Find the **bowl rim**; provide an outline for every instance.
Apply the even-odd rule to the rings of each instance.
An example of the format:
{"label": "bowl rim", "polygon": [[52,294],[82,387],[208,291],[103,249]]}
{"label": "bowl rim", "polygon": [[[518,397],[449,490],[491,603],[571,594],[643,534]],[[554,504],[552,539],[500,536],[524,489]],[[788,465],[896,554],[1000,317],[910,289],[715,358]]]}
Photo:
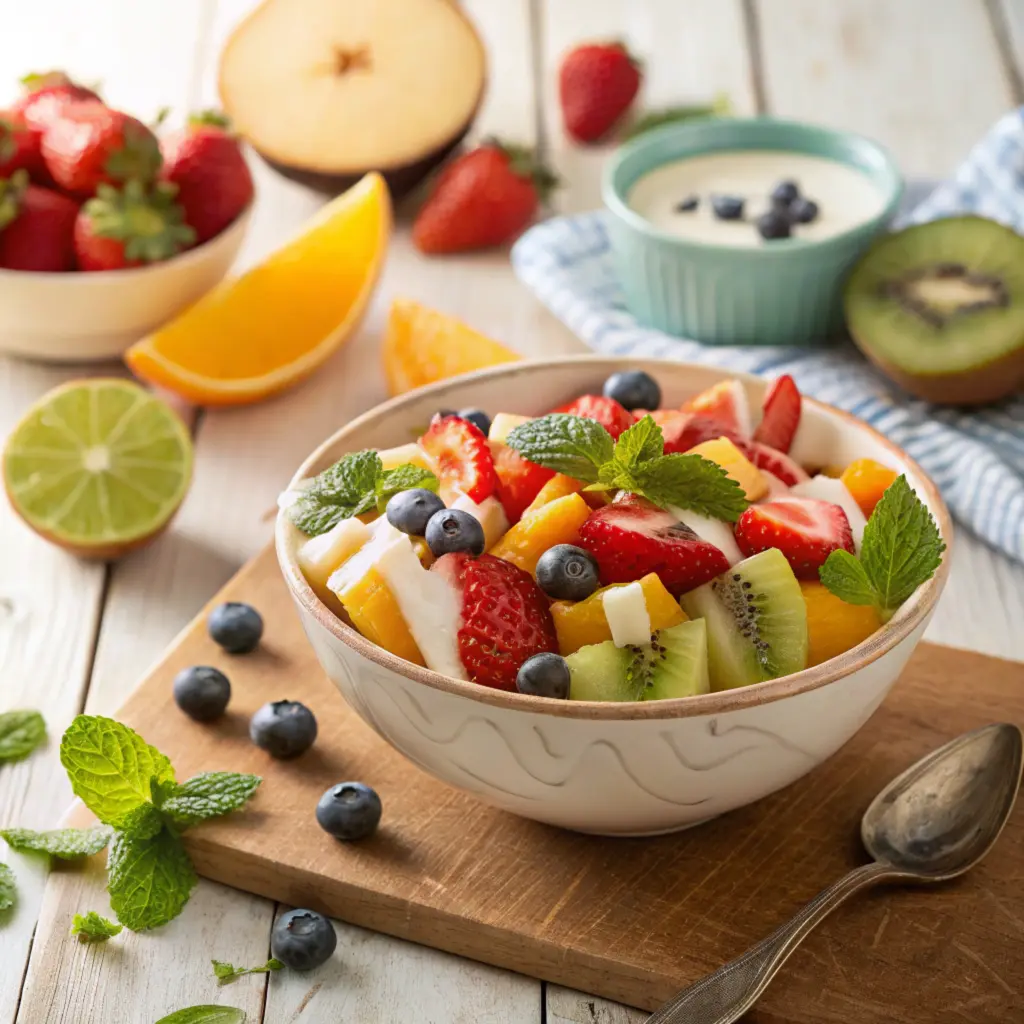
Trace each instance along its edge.
{"label": "bowl rim", "polygon": [[[904,179],[892,154],[879,142],[863,134],[797,120],[760,116],[744,118],[701,119],[654,128],[618,148],[606,162],[601,175],[601,196],[606,209],[632,229],[650,238],[688,252],[703,252],[737,258],[778,259],[796,253],[844,243],[849,240],[873,237],[897,212],[905,187]],[[626,160],[661,140],[675,136],[692,134],[714,120],[719,120],[723,126],[742,131],[755,127],[809,132],[857,146],[874,153],[891,178],[883,209],[873,217],[827,237],[819,239],[790,238],[782,245],[745,247],[720,244],[685,238],[661,230],[631,208],[615,182],[616,173]],[[706,147],[701,153],[747,151],[733,144]],[[797,152],[804,152],[793,147],[779,146]],[[852,166],[845,161],[837,159],[839,163]]]}
{"label": "bowl rim", "polygon": [[[953,537],[952,518],[935,484],[903,450],[861,420],[824,402],[805,396],[803,400],[871,436],[915,473],[933,511],[946,549],[939,567],[892,619],[868,639],[840,655],[818,665],[773,680],[694,696],[635,702],[604,702],[557,700],[494,689],[469,681],[462,681],[413,664],[373,644],[331,611],[317,596],[299,568],[289,543],[295,529],[282,508],[278,510],[275,526],[275,544],[279,565],[294,601],[333,637],[371,662],[429,688],[508,710],[587,720],[645,720],[708,716],[759,706],[814,690],[849,676],[893,650],[927,620],[933,610],[950,571]],[[305,458],[289,483],[290,488],[307,476],[311,467],[349,434],[436,393],[443,393],[455,384],[537,372],[570,364],[600,366],[610,370],[669,364],[676,368],[716,372],[718,367],[672,360],[640,359],[584,354],[503,364],[439,381],[383,402],[345,424]],[[721,377],[765,386],[765,379],[749,373],[721,371]]]}

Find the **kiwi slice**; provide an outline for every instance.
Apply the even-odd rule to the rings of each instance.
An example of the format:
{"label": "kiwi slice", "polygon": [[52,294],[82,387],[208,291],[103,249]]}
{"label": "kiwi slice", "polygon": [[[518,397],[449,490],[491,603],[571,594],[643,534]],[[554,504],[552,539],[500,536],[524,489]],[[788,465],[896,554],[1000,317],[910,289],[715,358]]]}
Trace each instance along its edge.
{"label": "kiwi slice", "polygon": [[800,586],[788,562],[778,549],[772,548],[739,562],[727,572],[681,597],[681,604],[692,620],[702,618],[707,624],[708,663],[712,690],[718,691],[768,680],[802,670],[806,666],[808,654],[808,633],[806,607]]}
{"label": "kiwi slice", "polygon": [[571,672],[570,699],[596,701],[637,701],[691,696],[709,691],[706,625],[703,621],[689,621],[654,633],[650,645],[618,647],[611,641],[583,647],[566,659]]}
{"label": "kiwi slice", "polygon": [[853,270],[844,291],[845,316],[852,336],[865,355],[905,390],[934,403],[977,404],[998,400],[1024,386],[1024,237],[997,222],[975,216],[959,216],[916,225],[883,237],[869,248]]}

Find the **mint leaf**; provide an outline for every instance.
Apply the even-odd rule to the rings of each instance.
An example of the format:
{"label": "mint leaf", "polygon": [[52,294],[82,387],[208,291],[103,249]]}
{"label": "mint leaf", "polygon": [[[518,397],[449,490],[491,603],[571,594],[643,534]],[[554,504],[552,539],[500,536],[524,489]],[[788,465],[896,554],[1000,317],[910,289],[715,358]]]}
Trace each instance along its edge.
{"label": "mint leaf", "polygon": [[614,461],[628,467],[662,457],[664,448],[663,431],[650,415],[646,415],[623,432],[615,444]]}
{"label": "mint leaf", "polygon": [[31,852],[41,852],[63,859],[73,859],[96,854],[105,848],[111,839],[112,831],[109,826],[101,826],[85,829],[69,828],[42,832],[17,828],[0,830],[0,835],[12,849],[22,853]]}
{"label": "mint leaf", "polygon": [[600,467],[613,459],[614,445],[611,436],[601,424],[592,419],[565,414],[553,413],[527,422],[513,429],[506,438],[506,444],[530,462],[588,483],[598,482]]}
{"label": "mint leaf", "polygon": [[436,492],[439,487],[439,480],[431,471],[410,463],[406,463],[384,473],[377,481],[375,494],[377,511],[383,513],[390,498],[403,491],[415,488],[423,488]]}
{"label": "mint leaf", "polygon": [[277,959],[271,958],[264,965],[247,968],[238,968],[229,963],[216,960],[211,961],[215,976],[221,984],[228,984],[246,975],[265,973],[282,969],[284,965]]}
{"label": "mint leaf", "polygon": [[832,551],[819,570],[819,578],[829,591],[847,603],[857,605],[875,605],[877,600],[876,591],[866,571],[860,561],[852,554],[844,550]]}
{"label": "mint leaf", "polygon": [[38,711],[28,710],[15,710],[0,713],[0,762],[19,760],[26,757],[45,740],[46,732],[44,719]]}
{"label": "mint leaf", "polygon": [[250,798],[262,781],[260,776],[228,772],[208,772],[202,773],[175,787],[161,805],[160,812],[168,818],[177,829],[184,829],[204,820],[222,815],[241,807]]}
{"label": "mint leaf", "polygon": [[670,454],[636,467],[633,471],[637,484],[638,493],[659,506],[673,505],[728,522],[735,522],[749,504],[742,487],[714,462],[694,454]]}
{"label": "mint leaf", "polygon": [[122,924],[134,932],[161,926],[176,917],[184,907],[197,880],[192,864],[178,837],[165,828],[149,839],[136,839],[120,834],[115,835],[108,858],[108,891],[112,908]]}
{"label": "mint leaf", "polygon": [[0,911],[4,911],[12,907],[16,900],[16,890],[15,877],[10,867],[4,863],[0,863]]}
{"label": "mint leaf", "polygon": [[173,768],[166,757],[148,744],[133,730],[111,719],[98,716],[79,715],[72,721],[61,741],[60,758],[71,782],[73,791],[102,822],[117,828],[126,827],[142,834],[152,829],[151,813],[143,806],[150,803],[153,782],[175,782]]}
{"label": "mint leaf", "polygon": [[347,455],[338,462],[318,475],[289,508],[288,513],[294,524],[311,537],[326,532],[342,520],[363,514],[376,508],[376,484],[384,471],[377,451],[365,450]]}
{"label": "mint leaf", "polygon": [[158,1020],[155,1024],[245,1024],[246,1018],[245,1012],[237,1008],[214,1005],[199,1005],[177,1011]]}
{"label": "mint leaf", "polygon": [[78,937],[80,943],[95,943],[104,942],[117,935],[123,930],[123,926],[110,921],[106,918],[93,911],[89,911],[85,916],[75,913],[70,935]]}

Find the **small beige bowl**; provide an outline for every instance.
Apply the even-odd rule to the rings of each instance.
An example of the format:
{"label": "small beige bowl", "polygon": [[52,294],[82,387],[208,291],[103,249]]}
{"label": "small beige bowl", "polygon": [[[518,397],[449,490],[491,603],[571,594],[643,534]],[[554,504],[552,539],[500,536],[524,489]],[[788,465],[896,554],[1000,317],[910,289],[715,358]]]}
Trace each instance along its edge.
{"label": "small beige bowl", "polygon": [[128,347],[176,315],[220,282],[233,264],[247,232],[252,212],[252,203],[228,228],[206,243],[160,264],[117,271],[46,273],[0,269],[0,352],[38,361],[71,364],[118,359]]}

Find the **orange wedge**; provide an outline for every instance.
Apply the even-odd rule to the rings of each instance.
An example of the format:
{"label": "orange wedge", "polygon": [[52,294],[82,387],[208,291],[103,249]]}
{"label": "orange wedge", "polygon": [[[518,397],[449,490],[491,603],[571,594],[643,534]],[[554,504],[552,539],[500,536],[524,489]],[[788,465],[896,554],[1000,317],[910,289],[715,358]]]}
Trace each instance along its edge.
{"label": "orange wedge", "polygon": [[124,358],[136,376],[178,394],[193,403],[210,406],[249,404],[291,387],[321,366],[355,331],[368,305],[386,255],[391,226],[391,203],[383,177],[372,172],[317,213],[293,240],[238,278],[222,282],[183,313],[129,349]]}
{"label": "orange wedge", "polygon": [[383,365],[389,393],[394,396],[433,382],[485,367],[520,360],[519,355],[454,318],[410,300],[398,299],[392,303],[383,343]]}

